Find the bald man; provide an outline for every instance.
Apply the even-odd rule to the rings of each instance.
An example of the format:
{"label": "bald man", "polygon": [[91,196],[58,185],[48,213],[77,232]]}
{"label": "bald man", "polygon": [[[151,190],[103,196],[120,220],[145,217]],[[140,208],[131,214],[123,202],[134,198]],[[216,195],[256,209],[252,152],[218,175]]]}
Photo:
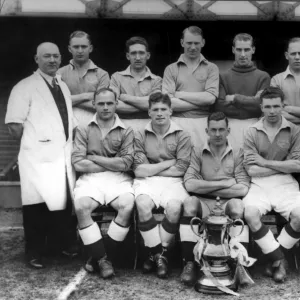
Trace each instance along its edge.
{"label": "bald man", "polygon": [[19,165],[21,184],[21,193],[23,209],[23,216],[25,239],[25,249],[29,265],[34,268],[43,268],[44,264],[42,259],[47,246],[60,252],[66,247],[66,220],[67,188],[73,188],[73,174],[71,164],[72,132],[73,128],[72,117],[72,107],[69,90],[56,73],[61,61],[59,49],[55,44],[47,42],[39,45],[35,57],[38,68],[34,74],[20,81],[13,89],[9,98],[5,122],[8,126],[11,135],[20,140]]}

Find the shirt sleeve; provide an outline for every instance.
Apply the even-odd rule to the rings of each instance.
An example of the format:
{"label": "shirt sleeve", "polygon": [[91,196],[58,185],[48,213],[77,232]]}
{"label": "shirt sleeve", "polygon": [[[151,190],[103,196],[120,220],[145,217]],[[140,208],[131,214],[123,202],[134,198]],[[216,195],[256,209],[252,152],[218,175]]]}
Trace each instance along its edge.
{"label": "shirt sleeve", "polygon": [[292,146],[286,159],[289,160],[300,160],[300,130],[298,126],[296,126],[296,129],[292,130]]}
{"label": "shirt sleeve", "polygon": [[219,95],[214,105],[215,111],[219,111],[225,113],[226,116],[229,117],[236,117],[240,114],[239,113],[236,108],[232,103],[229,103],[225,100],[226,98],[227,93],[223,77],[225,75],[220,75],[219,82]]}
{"label": "shirt sleeve", "polygon": [[144,137],[141,132],[137,132],[135,133],[134,144],[134,158],[133,169],[134,171],[137,167],[138,166],[142,164],[149,164],[149,162],[146,155],[144,140]]}
{"label": "shirt sleeve", "polygon": [[271,80],[270,85],[274,87],[278,87],[281,88],[279,82],[278,77],[279,79],[278,75],[274,75],[276,76],[273,76]]}
{"label": "shirt sleeve", "polygon": [[200,154],[201,152],[199,148],[195,147],[194,146],[191,152],[191,157],[189,166],[185,174],[184,179],[184,183],[186,183],[188,181],[193,179],[198,180],[203,180],[203,178],[200,173],[201,169],[201,163]]}
{"label": "shirt sleeve", "polygon": [[175,165],[176,169],[180,171],[185,173],[188,168],[190,162],[191,152],[191,140],[190,136],[187,132],[181,131],[179,135],[179,139],[177,144],[176,159],[176,163]]}
{"label": "shirt sleeve", "polygon": [[250,178],[244,167],[243,160],[244,162],[244,153],[243,149],[240,148],[235,155],[235,172],[234,170],[236,182],[239,184],[242,184],[248,187],[250,186]]}
{"label": "shirt sleeve", "polygon": [[246,158],[250,155],[254,154],[258,154],[258,150],[256,146],[255,141],[253,134],[255,129],[250,127],[250,128],[247,129],[244,138],[244,144],[243,148],[244,154],[244,158]]}
{"label": "shirt sleeve", "polygon": [[87,153],[88,140],[87,133],[86,129],[80,126],[79,125],[76,129],[75,137],[73,145],[72,158],[72,163],[73,165],[78,162],[84,159],[86,159]]}
{"label": "shirt sleeve", "polygon": [[110,81],[108,73],[106,71],[99,69],[97,69],[97,77],[99,82],[98,83],[97,90],[104,88],[105,88],[109,87],[110,83]]}
{"label": "shirt sleeve", "polygon": [[162,78],[158,76],[157,77],[156,79],[155,79],[151,88],[150,94],[157,92],[161,92],[162,88]]}
{"label": "shirt sleeve", "polygon": [[123,161],[125,166],[126,166],[124,171],[128,171],[130,170],[133,163],[134,157],[134,134],[132,128],[128,127],[126,130],[123,137],[122,142],[120,149],[116,155],[116,157],[118,157],[122,158]]}
{"label": "shirt sleeve", "polygon": [[8,102],[7,111],[5,119],[5,123],[19,123],[23,124],[25,122],[30,111],[31,99],[32,101],[31,96],[28,90],[28,83],[27,86],[24,82],[20,82],[12,89]]}
{"label": "shirt sleeve", "polygon": [[109,87],[116,93],[117,97],[118,100],[119,98],[121,93],[121,89],[120,82],[121,81],[117,80],[117,73],[115,73],[111,76],[110,85]]}
{"label": "shirt sleeve", "polygon": [[176,90],[176,81],[174,69],[175,67],[171,65],[170,65],[168,66],[167,66],[164,72],[164,74],[162,84],[162,91],[164,94],[168,94],[171,98],[174,97]]}
{"label": "shirt sleeve", "polygon": [[210,63],[210,65],[208,69],[208,75],[205,86],[205,91],[210,93],[216,97],[216,99],[219,95],[219,71],[218,67],[214,64]]}
{"label": "shirt sleeve", "polygon": [[258,83],[257,88],[256,95],[250,96],[243,95],[239,94],[236,94],[233,102],[236,107],[240,108],[240,107],[244,108],[251,107],[251,108],[256,107],[259,114],[261,112],[260,107],[260,101],[259,92],[270,86],[270,77],[265,71],[263,75],[261,78]]}

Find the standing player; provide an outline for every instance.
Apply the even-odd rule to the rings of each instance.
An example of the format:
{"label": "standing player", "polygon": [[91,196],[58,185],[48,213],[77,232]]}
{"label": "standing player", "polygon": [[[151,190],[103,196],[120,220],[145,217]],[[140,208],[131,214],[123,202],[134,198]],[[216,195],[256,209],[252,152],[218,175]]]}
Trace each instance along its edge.
{"label": "standing player", "polygon": [[[134,171],[136,178],[134,182],[135,196],[135,200],[138,212],[139,220],[138,226],[146,247],[149,249],[149,256],[143,265],[143,272],[150,272],[156,265],[157,271],[157,276],[164,279],[168,274],[167,248],[178,229],[178,222],[180,217],[183,201],[188,195],[183,186],[182,178],[189,164],[191,148],[190,136],[170,119],[172,112],[171,105],[171,101],[168,95],[159,92],[150,95],[149,100],[149,114],[151,121],[143,131],[138,132],[135,138],[135,150]],[[160,226],[153,216],[152,211],[155,207],[163,207],[165,210],[165,216]]]}
{"label": "standing player", "polygon": [[94,96],[94,92],[99,89],[109,86],[109,76],[107,72],[95,65],[89,57],[93,50],[90,36],[86,32],[80,31],[75,31],[70,36],[68,49],[72,56],[69,64],[59,69],[57,73],[61,75],[62,79],[67,85],[71,93],[71,96],[74,114],[80,124],[86,125],[91,119],[95,112],[92,102]]}
{"label": "standing player", "polygon": [[182,34],[181,45],[185,52],[179,57],[178,61],[166,67],[164,74],[162,90],[171,97],[174,114],[173,120],[181,126],[185,130],[189,132],[195,145],[199,145],[203,143],[203,137],[205,136],[206,118],[209,114],[213,104],[218,96],[219,86],[219,71],[216,65],[208,61],[201,53],[201,51],[205,44],[202,30],[198,27],[192,26],[185,29]]}
{"label": "standing player", "polygon": [[270,77],[267,73],[256,68],[252,60],[252,57],[255,52],[255,48],[252,36],[246,33],[241,33],[234,36],[232,50],[235,57],[235,60],[232,68],[220,75],[220,87],[218,100],[216,101],[215,110],[224,112],[229,119],[231,126],[231,134],[229,138],[233,142],[231,143],[242,147],[243,143],[243,139],[244,129],[255,122],[261,115],[260,102],[259,95],[263,89],[270,85]]}
{"label": "standing player", "polygon": [[[245,136],[244,147],[245,158],[244,161],[248,174],[252,177],[249,191],[247,195],[244,199],[245,211],[245,218],[249,226],[255,241],[269,260],[270,264],[266,267],[266,274],[273,277],[276,282],[283,282],[286,278],[286,273],[287,263],[284,257],[284,251],[291,249],[300,238],[300,197],[299,186],[296,180],[292,177],[291,173],[300,171],[300,128],[287,120],[282,116],[284,95],[280,89],[275,87],[269,87],[262,92],[261,97],[261,107],[264,117],[256,123],[248,128]],[[282,230],[276,240],[268,227],[261,222],[261,217],[271,210],[275,211],[282,215],[288,222]]]}
{"label": "standing player", "polygon": [[[126,173],[131,167],[133,160],[133,132],[131,128],[126,128],[115,113],[117,105],[116,95],[110,88],[103,88],[96,92],[93,104],[96,110],[96,114],[87,126],[79,126],[76,133],[72,158],[72,162],[76,170],[84,174],[77,180],[74,192],[74,201],[75,209],[78,220],[79,234],[88,253],[93,260],[85,266],[89,271],[92,267],[92,262],[97,262],[100,270],[101,277],[106,278],[110,277],[114,275],[114,270],[111,262],[120,244],[125,238],[129,230],[129,223],[131,214],[134,204],[134,198],[132,186],[132,178]],[[91,213],[100,205],[109,205],[115,209],[118,213],[116,217],[111,223],[108,230],[108,242],[110,243],[112,251],[106,254],[101,234],[98,225],[91,219]]]}
{"label": "standing player", "polygon": [[[196,268],[193,251],[197,241],[197,237],[193,232],[190,225],[191,219],[198,215],[203,218],[209,215],[214,207],[216,202],[216,198],[220,197],[220,203],[226,214],[233,219],[242,218],[244,209],[242,201],[237,198],[241,198],[247,194],[250,183],[250,179],[243,166],[243,153],[242,149],[233,149],[227,140],[230,130],[226,116],[221,112],[214,112],[207,118],[207,130],[208,140],[204,146],[200,148],[194,147],[192,153],[190,165],[184,177],[185,186],[188,192],[196,195],[185,199],[183,216],[180,221],[180,233],[182,250],[185,266],[181,276],[181,281],[187,285],[194,284],[196,277]],[[248,231],[244,230],[243,239],[239,236],[239,242],[248,242]]]}
{"label": "standing player", "polygon": [[126,70],[114,73],[111,78],[110,88],[116,92],[119,102],[117,110],[121,118],[126,119],[131,119],[130,124],[135,129],[142,129],[148,121],[140,119],[148,119],[148,105],[149,95],[155,92],[161,91],[161,87],[162,81],[161,77],[154,75],[147,66],[147,62],[150,58],[149,46],[146,40],[141,37],[132,37],[126,41],[126,57],[130,64]]}
{"label": "standing player", "polygon": [[271,81],[271,86],[278,87],[283,91],[284,95],[284,105],[283,109],[282,114],[287,120],[295,124],[300,125],[300,37],[296,37],[289,40],[286,48],[285,56],[288,61],[288,67],[285,71],[274,76]]}

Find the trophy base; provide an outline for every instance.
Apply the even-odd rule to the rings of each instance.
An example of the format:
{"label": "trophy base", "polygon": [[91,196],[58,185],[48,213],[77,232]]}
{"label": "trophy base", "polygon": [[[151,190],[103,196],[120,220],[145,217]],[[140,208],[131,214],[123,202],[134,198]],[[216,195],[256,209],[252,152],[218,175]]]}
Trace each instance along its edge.
{"label": "trophy base", "polygon": [[[226,294],[226,293],[218,289],[212,281],[211,279],[206,277],[207,276],[203,276],[196,282],[195,287],[195,289],[197,292],[209,294]],[[219,283],[228,288],[234,291],[237,291],[237,285],[233,278],[226,276],[222,277],[216,277]]]}

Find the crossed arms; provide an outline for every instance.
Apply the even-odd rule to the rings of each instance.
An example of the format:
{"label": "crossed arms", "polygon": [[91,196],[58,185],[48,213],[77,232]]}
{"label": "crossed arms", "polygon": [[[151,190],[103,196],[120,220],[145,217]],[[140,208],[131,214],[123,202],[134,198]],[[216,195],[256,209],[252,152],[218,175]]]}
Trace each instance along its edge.
{"label": "crossed arms", "polygon": [[222,197],[228,198],[237,197],[241,197],[246,195],[248,191],[250,178],[249,178],[244,169],[242,163],[243,159],[243,155],[241,150],[236,160],[234,173],[232,178],[228,178],[220,180],[204,180],[201,174],[201,161],[202,161],[200,148],[194,147],[191,157],[190,165],[184,177],[184,183],[186,188],[188,192],[199,194],[203,194]]}

